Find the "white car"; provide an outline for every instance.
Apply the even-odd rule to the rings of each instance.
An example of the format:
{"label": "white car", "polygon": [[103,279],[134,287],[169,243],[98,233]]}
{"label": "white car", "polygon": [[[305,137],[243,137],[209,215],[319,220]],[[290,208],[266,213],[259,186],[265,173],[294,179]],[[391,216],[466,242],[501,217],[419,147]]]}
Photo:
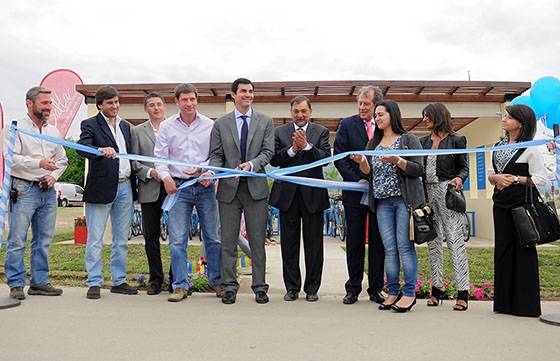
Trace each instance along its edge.
{"label": "white car", "polygon": [[77,184],[57,182],[54,186],[56,191],[58,203],[59,206],[66,207],[72,204],[81,205],[83,196],[83,188]]}

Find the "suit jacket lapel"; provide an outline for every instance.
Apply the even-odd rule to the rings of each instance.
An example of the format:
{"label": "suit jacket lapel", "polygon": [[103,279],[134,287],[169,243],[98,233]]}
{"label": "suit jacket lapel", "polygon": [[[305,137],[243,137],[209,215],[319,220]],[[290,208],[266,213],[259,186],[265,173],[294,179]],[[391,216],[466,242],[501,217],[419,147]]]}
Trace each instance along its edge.
{"label": "suit jacket lapel", "polygon": [[369,140],[367,133],[365,129],[364,121],[358,116],[356,116],[355,126],[357,129],[357,131],[360,136],[365,143],[367,143]]}
{"label": "suit jacket lapel", "polygon": [[238,150],[240,150],[240,143],[239,136],[236,123],[235,113],[231,111],[230,115],[230,119],[229,124],[233,139]]}
{"label": "suit jacket lapel", "polygon": [[155,134],[151,124],[149,120],[144,123],[143,124],[145,132],[147,133],[148,137],[153,144],[155,144],[156,138],[155,139]]}
{"label": "suit jacket lapel", "polygon": [[260,121],[260,118],[256,112],[253,109],[252,114],[251,122],[249,126],[247,142],[247,149],[248,151],[251,144],[251,143],[255,133],[258,126],[258,122]]}
{"label": "suit jacket lapel", "polygon": [[107,136],[111,141],[115,149],[117,150],[118,148],[115,138],[114,138],[112,133],[107,122],[101,113],[98,113],[97,120],[98,123],[101,129]]}
{"label": "suit jacket lapel", "polygon": [[129,127],[125,120],[123,119],[120,123],[120,125],[119,126],[122,132],[125,142],[126,147],[126,151],[127,153],[129,152],[131,148],[130,139],[130,132],[126,130],[129,130]]}
{"label": "suit jacket lapel", "polygon": [[315,145],[316,143],[311,140],[314,139],[316,132],[315,124],[309,122],[308,127],[306,133],[307,142]]}

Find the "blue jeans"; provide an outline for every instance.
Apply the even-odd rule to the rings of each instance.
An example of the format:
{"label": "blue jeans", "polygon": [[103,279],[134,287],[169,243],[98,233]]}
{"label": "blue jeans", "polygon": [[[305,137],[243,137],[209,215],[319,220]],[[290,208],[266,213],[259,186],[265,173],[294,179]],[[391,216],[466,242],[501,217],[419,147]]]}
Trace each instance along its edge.
{"label": "blue jeans", "polygon": [[417,270],[418,266],[417,257],[413,243],[409,238],[409,223],[410,215],[402,197],[390,197],[385,199],[376,199],[377,207],[376,211],[379,230],[385,250],[385,269],[387,277],[387,287],[389,295],[394,296],[398,295],[400,288],[399,282],[400,266],[399,255],[402,262],[405,285],[404,283],[403,295],[409,297],[415,297],[415,288],[417,280]]}
{"label": "blue jeans", "polygon": [[32,231],[30,254],[31,277],[30,282],[31,286],[47,285],[49,268],[48,263],[48,251],[54,235],[56,219],[57,203],[54,187],[45,192],[41,192],[39,188],[32,183],[13,178],[13,187],[18,193],[17,203],[13,204],[9,216],[9,230],[5,262],[5,271],[9,287],[24,287],[26,283],[26,271],[24,261],[27,234],[30,224]]}
{"label": "blue jeans", "polygon": [[[193,207],[196,207],[201,227],[208,264],[208,278],[209,284],[215,286],[221,284],[220,270],[221,256],[221,241],[218,232],[218,211],[214,184],[205,187],[197,183],[189,187],[180,190],[175,203],[169,211],[168,225],[170,248],[171,264],[173,276],[173,289],[190,287],[187,268],[187,247]],[[177,187],[184,181],[177,181]]]}
{"label": "blue jeans", "polygon": [[117,193],[114,200],[109,204],[85,203],[86,220],[88,229],[88,236],[86,250],[86,269],[88,274],[87,287],[97,286],[101,287],[104,282],[102,274],[102,256],[103,236],[109,215],[111,215],[112,237],[110,267],[112,283],[113,286],[118,286],[126,282],[126,263],[128,248],[128,238],[133,204],[132,191],[130,182],[118,182]]}

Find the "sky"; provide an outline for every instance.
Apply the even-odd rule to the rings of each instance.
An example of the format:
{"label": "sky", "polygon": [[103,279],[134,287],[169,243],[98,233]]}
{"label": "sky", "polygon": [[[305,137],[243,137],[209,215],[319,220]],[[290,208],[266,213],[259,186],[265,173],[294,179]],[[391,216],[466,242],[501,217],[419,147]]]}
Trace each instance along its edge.
{"label": "sky", "polygon": [[[467,80],[469,70],[472,80],[507,81],[533,81],[545,75],[560,76],[560,0],[460,1],[291,1],[190,1],[98,0],[91,2],[59,0],[15,0],[3,2],[0,14],[0,99],[7,120],[25,115],[25,92],[40,81],[49,72],[58,68],[68,68],[77,72],[86,84],[230,81],[238,77],[246,77],[254,81],[295,80]],[[76,118],[85,117],[84,105]]]}

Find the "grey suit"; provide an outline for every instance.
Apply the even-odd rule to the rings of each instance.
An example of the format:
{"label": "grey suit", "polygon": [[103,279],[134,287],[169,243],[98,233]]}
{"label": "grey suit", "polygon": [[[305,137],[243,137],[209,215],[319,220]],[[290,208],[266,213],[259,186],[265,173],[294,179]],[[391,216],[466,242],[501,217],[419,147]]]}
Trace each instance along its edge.
{"label": "grey suit", "polygon": [[[155,166],[153,162],[147,162],[131,161],[132,170],[136,176],[140,179],[138,186],[138,202],[141,203],[155,202],[158,198],[160,193],[161,182],[148,178],[148,171],[150,168],[155,169]],[[156,137],[151,124],[149,120],[131,129],[131,137],[132,153],[153,157],[154,155],[154,148]]]}
{"label": "grey suit", "polygon": [[[163,183],[148,177],[148,172],[150,168],[155,169],[154,162],[147,162],[131,161],[132,172],[139,178],[138,191],[138,200],[141,205],[143,215],[142,220],[143,234],[145,241],[145,249],[148,260],[151,284],[160,285],[163,283],[163,274],[159,239],[160,237],[160,221],[162,214],[162,204],[166,196],[166,194]],[[131,129],[131,153],[153,157],[156,138],[151,122],[147,121]],[[172,278],[171,271],[170,278]]]}
{"label": "grey suit", "polygon": [[[251,177],[246,179],[240,177],[220,179],[217,195],[219,206],[222,235],[222,280],[226,291],[237,291],[239,287],[236,276],[237,244],[240,226],[241,211],[245,213],[246,227],[252,254],[252,287],[254,291],[268,291],[268,286],[265,281],[265,275],[266,257],[264,244],[267,212],[268,184],[266,178]],[[235,169],[241,162],[240,143],[234,111],[216,120],[212,130],[209,165]],[[253,171],[263,173],[265,167],[270,161],[274,154],[274,129],[271,118],[253,110],[248,132],[247,143],[246,159],[253,164]]]}

